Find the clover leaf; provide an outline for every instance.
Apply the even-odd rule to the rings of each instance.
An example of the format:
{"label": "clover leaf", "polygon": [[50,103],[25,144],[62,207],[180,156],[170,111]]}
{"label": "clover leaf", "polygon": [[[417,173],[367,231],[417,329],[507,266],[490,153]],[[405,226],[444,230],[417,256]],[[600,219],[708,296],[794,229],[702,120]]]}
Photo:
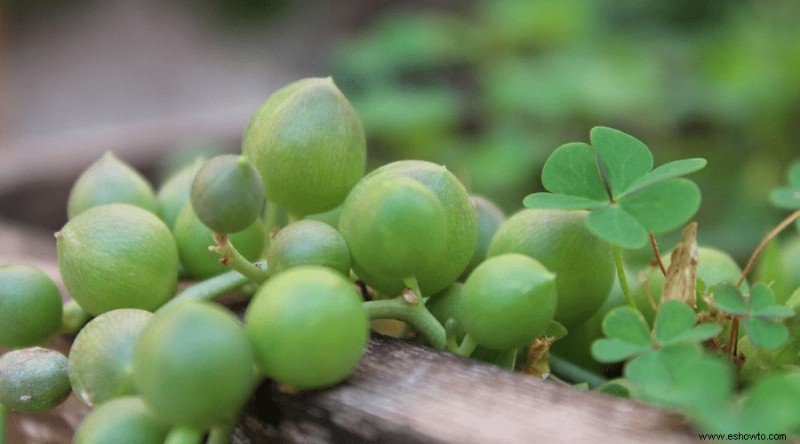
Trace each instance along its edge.
{"label": "clover leaf", "polygon": [[692,407],[692,415],[700,427],[710,433],[726,433],[733,430],[743,433],[759,433],[767,430],[773,433],[790,433],[800,428],[800,373],[794,371],[775,373],[760,379],[742,395],[733,397],[720,407],[713,409]]}
{"label": "clover leaf", "polygon": [[624,374],[635,386],[633,393],[636,398],[672,407],[694,408],[710,410],[724,403],[731,395],[733,388],[733,376],[728,362],[706,354],[700,345],[695,343],[679,343],[646,353],[629,362],[625,369]]}
{"label": "clover leaf", "polygon": [[745,331],[753,344],[764,349],[774,349],[784,344],[789,339],[789,331],[779,320],[794,316],[794,310],[781,305],[774,305],[775,297],[771,289],[766,285],[759,283],[750,288],[750,294],[742,294],[740,290],[729,284],[722,284],[714,291],[714,304],[720,310],[728,314],[743,318]]}
{"label": "clover leaf", "polygon": [[533,193],[524,199],[523,204],[530,208],[572,210],[590,210],[586,224],[592,232],[604,241],[627,248],[637,248],[647,244],[648,232],[659,233],[671,230],[687,222],[698,210],[701,198],[699,189],[694,182],[679,177],[703,169],[707,160],[699,158],[674,161],[653,169],[653,156],[647,146],[636,138],[617,130],[605,127],[594,127],[590,134],[591,145],[584,143],[568,143],[557,148],[546,161],[542,173],[542,183],[547,192]]}
{"label": "clover leaf", "polygon": [[776,189],[770,193],[770,201],[775,205],[779,207],[792,210],[796,209],[800,209],[800,161],[796,161],[791,166],[788,173],[789,186]]}
{"label": "clover leaf", "polygon": [[697,325],[695,311],[681,301],[671,300],[663,303],[659,309],[651,332],[646,321],[639,311],[627,306],[617,308],[609,312],[604,319],[601,327],[603,332],[608,337],[594,342],[591,351],[597,361],[608,363],[621,361],[657,349],[683,343],[698,343],[716,336],[722,331],[722,326],[714,323],[704,323]]}

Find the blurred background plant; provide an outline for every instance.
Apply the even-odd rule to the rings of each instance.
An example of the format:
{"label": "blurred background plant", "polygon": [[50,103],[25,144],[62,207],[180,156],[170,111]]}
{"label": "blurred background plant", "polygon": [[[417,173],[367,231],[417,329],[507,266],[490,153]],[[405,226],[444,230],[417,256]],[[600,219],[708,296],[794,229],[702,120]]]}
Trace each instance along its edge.
{"label": "blurred background plant", "polygon": [[789,160],[800,155],[798,146],[800,103],[800,3],[788,1],[744,1],[684,0],[668,2],[640,2],[629,0],[494,0],[468,2],[437,9],[401,8],[385,12],[338,46],[332,57],[333,75],[363,117],[375,163],[398,158],[423,158],[448,165],[475,192],[492,197],[507,211],[517,211],[525,194],[540,189],[538,174],[547,155],[562,143],[584,140],[593,125],[613,126],[636,136],[653,149],[657,164],[684,157],[707,157],[710,166],[695,177],[704,193],[703,207],[698,215],[701,243],[720,246],[742,260],[780,215],[766,203],[769,190],[779,182]]}
{"label": "blurred background plant", "polygon": [[[271,92],[299,76],[331,76],[359,110],[368,134],[371,167],[402,158],[418,158],[446,164],[474,192],[488,196],[509,213],[520,209],[523,196],[541,189],[538,176],[545,158],[561,143],[584,140],[592,125],[614,126],[639,138],[653,150],[657,164],[684,157],[707,157],[709,166],[694,177],[703,191],[704,202],[698,215],[700,243],[726,249],[742,262],[761,237],[782,215],[768,204],[767,193],[781,182],[789,161],[799,157],[800,107],[800,3],[789,0],[679,0],[668,2],[640,2],[632,0],[415,0],[379,2],[364,0],[203,0],[166,3],[154,0],[140,2],[83,0],[72,2],[5,0],[0,7],[0,153],[4,142],[49,132],[56,140],[76,127],[107,127],[120,121],[162,120],[170,116],[204,114],[205,119],[181,120],[169,137],[158,140],[163,152],[194,142],[235,151],[248,115]],[[662,241],[669,248],[678,237],[673,234]],[[159,127],[151,125],[144,132],[155,133]]]}

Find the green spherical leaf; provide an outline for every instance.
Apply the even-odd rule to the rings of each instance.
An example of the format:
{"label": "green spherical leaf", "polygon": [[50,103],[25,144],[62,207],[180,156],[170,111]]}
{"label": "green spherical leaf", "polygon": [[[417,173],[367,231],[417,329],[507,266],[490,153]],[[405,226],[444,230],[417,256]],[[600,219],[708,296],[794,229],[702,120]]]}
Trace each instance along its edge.
{"label": "green spherical leaf", "polygon": [[67,357],[56,351],[36,347],[12,351],[0,356],[0,404],[11,410],[26,413],[36,413],[48,411],[62,402],[67,398],[71,390],[67,373]]}
{"label": "green spherical leaf", "polygon": [[170,229],[173,228],[178,215],[185,205],[189,203],[191,198],[191,185],[197,172],[203,164],[203,158],[197,158],[194,162],[187,164],[171,175],[162,183],[158,190],[156,197],[158,204],[158,213],[161,218]]}
{"label": "green spherical leaf", "polygon": [[213,158],[206,162],[197,173],[191,186],[191,202],[197,216],[205,225],[216,232],[233,233],[244,230],[257,219],[264,205],[264,192],[262,179],[257,171],[243,156],[229,155],[222,155]]}
{"label": "green spherical leaf", "polygon": [[143,330],[154,314],[147,311],[136,309],[120,309],[107,312],[95,318],[83,327],[75,339],[70,350],[68,364],[68,372],[71,386],[80,399],[89,406],[99,405],[112,398],[135,394],[132,370],[133,350]]}
{"label": "green spherical leaf", "polygon": [[[204,278],[216,275],[229,270],[229,268],[219,262],[220,257],[217,253],[210,251],[209,247],[216,245],[213,239],[212,231],[199,220],[191,205],[187,204],[178,216],[173,231],[181,264],[188,274],[196,278]],[[228,239],[245,258],[251,261],[256,261],[261,254],[266,237],[265,230],[261,221],[258,219],[242,231],[228,235]]]}
{"label": "green spherical leaf", "polygon": [[212,303],[185,302],[159,312],[150,321],[142,333],[134,351],[133,372],[136,389],[156,416],[174,424],[184,424],[204,430],[216,425],[235,420],[240,409],[252,390],[254,379],[254,357],[246,333],[237,319],[228,311]]}
{"label": "green spherical leaf", "polygon": [[266,195],[268,200],[298,216],[322,212],[335,208],[344,200],[350,190],[364,173],[366,158],[366,145],[364,132],[360,120],[349,102],[329,78],[310,78],[295,82],[277,91],[265,101],[252,117],[245,131],[242,144],[243,152],[256,168],[263,178]]}
{"label": "green spherical leaf", "polygon": [[282,383],[302,389],[312,389],[328,387],[345,379],[355,368],[364,352],[368,339],[368,320],[360,296],[351,282],[340,274],[324,267],[314,266],[303,266],[290,269],[270,279],[261,287],[250,304],[245,315],[245,327],[255,350],[258,362],[264,374]]}
{"label": "green spherical leaf", "polygon": [[423,185],[412,179],[398,177],[380,181],[371,181],[368,186],[359,187],[347,198],[340,218],[339,229],[348,245],[354,261],[371,273],[400,279],[416,276],[435,268],[444,251],[447,232],[445,209],[434,194]]}
{"label": "green spherical leaf", "polygon": [[107,152],[104,156],[84,171],[73,186],[68,199],[68,217],[71,219],[89,208],[112,203],[125,203],[137,206],[153,213],[157,212],[158,205],[152,187],[149,182],[130,166],[116,158],[111,152]]}
{"label": "green spherical leaf", "polygon": [[148,444],[159,443],[164,441],[170,429],[170,425],[158,420],[139,397],[122,397],[108,402],[92,410],[84,419],[75,434],[74,444],[102,444],[106,443],[123,444]]}
{"label": "green spherical leaf", "polygon": [[138,308],[151,311],[159,307],[174,294],[177,281],[177,249],[171,233],[164,223],[152,213],[127,204],[111,204],[89,209],[71,220],[56,234],[60,272],[65,284],[75,301],[90,314],[97,315],[118,308]]}
{"label": "green spherical leaf", "polygon": [[280,230],[270,242],[267,256],[268,272],[273,275],[294,267],[305,265],[316,265],[325,266],[335,270],[349,277],[351,261],[350,252],[346,242],[340,233],[326,223],[310,220],[302,220],[290,224]]}
{"label": "green spherical leaf", "polygon": [[35,267],[19,264],[7,264],[0,267],[0,336],[0,346],[11,348],[27,347],[44,342],[57,332],[61,326],[62,318],[62,301],[60,291],[54,282],[44,273]]}
{"label": "green spherical leaf", "polygon": [[556,276],[539,262],[521,254],[511,253],[492,257],[480,264],[467,279],[459,303],[459,319],[465,331],[480,345],[495,350],[508,350],[524,346],[545,332],[556,311],[557,298],[556,287]]}
{"label": "green spherical leaf", "polygon": [[[423,294],[428,295],[437,293],[446,288],[456,280],[466,267],[474,251],[477,238],[477,227],[475,215],[469,200],[469,195],[458,179],[443,166],[423,161],[400,161],[388,164],[372,172],[359,182],[351,194],[355,194],[359,188],[369,188],[374,183],[400,178],[413,179],[426,187],[434,194],[445,209],[446,227],[444,242],[447,247],[436,261],[436,267],[430,267],[416,276]],[[369,272],[354,260],[353,268],[358,276],[376,290],[388,295],[397,294],[405,288],[403,280]],[[339,227],[342,228],[341,218]]]}
{"label": "green spherical leaf", "polygon": [[465,277],[480,263],[487,258],[489,246],[493,237],[496,232],[506,219],[506,217],[502,210],[493,202],[482,196],[472,195],[470,198],[475,210],[478,232],[477,243],[471,259],[467,267],[461,275]]}
{"label": "green spherical leaf", "polygon": [[614,280],[614,266],[611,247],[593,235],[586,227],[586,212],[578,211],[538,210],[527,209],[514,214],[498,229],[489,247],[488,256],[494,256],[506,253],[521,253],[538,260],[550,270],[555,273],[558,292],[558,306],[555,318],[569,329],[576,327],[588,319],[603,305],[611,290]]}

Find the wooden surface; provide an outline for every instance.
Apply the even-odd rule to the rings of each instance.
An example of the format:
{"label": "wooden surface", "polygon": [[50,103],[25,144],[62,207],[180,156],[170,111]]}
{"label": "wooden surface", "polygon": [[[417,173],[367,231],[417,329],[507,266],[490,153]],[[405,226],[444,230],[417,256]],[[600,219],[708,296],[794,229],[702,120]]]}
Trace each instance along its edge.
{"label": "wooden surface", "polygon": [[[580,391],[457,356],[384,336],[374,335],[365,356],[352,376],[343,383],[331,389],[297,394],[284,392],[276,383],[265,382],[250,400],[235,431],[233,443],[244,444],[272,442],[329,443],[379,442],[384,443],[592,443],[692,442],[694,437],[678,416],[638,403]],[[72,432],[88,409],[73,396],[55,411],[40,415],[11,414],[11,443],[69,443]],[[0,263],[11,261],[36,264],[57,278],[55,249],[49,233],[0,224]],[[57,338],[52,345],[65,353],[70,343],[64,338]]]}

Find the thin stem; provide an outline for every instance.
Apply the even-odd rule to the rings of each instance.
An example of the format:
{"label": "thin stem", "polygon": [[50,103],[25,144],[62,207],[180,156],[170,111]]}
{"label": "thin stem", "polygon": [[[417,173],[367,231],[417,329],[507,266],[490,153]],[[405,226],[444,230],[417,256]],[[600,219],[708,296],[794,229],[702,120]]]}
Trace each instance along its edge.
{"label": "thin stem", "polygon": [[617,273],[621,289],[625,298],[631,307],[638,310],[629,285],[625,272],[621,248],[619,245],[614,244],[613,248],[615,259]]}
{"label": "thin stem", "polygon": [[462,340],[462,341],[456,352],[456,354],[463,356],[471,356],[471,355],[477,347],[478,343],[467,333]]}
{"label": "thin stem", "polygon": [[277,233],[280,209],[271,202],[267,201],[265,206],[265,210],[263,215],[264,227],[266,234],[261,256],[265,258],[273,236]]}
{"label": "thin stem", "polygon": [[564,359],[551,354],[549,362],[551,372],[560,378],[575,383],[586,382],[590,388],[595,388],[607,382],[605,378]]}
{"label": "thin stem", "polygon": [[666,276],[667,272],[662,260],[660,254],[657,242],[655,235],[651,232],[649,232],[650,243],[654,254],[654,258],[659,268],[664,276]]}
{"label": "thin stem", "polygon": [[205,444],[227,444],[231,442],[231,436],[235,427],[235,423],[229,423],[223,425],[217,426],[211,429],[209,436]]}
{"label": "thin stem", "polygon": [[[184,301],[193,301],[210,300],[248,284],[251,280],[234,270],[232,270],[196,283],[188,287],[165,304],[158,310],[160,310]],[[266,263],[262,261],[255,264],[265,269]]]}
{"label": "thin stem", "polygon": [[789,215],[768,233],[754,251],[746,264],[738,281],[736,286],[738,287],[742,285],[746,278],[752,270],[759,256],[770,242],[783,230],[790,225],[800,217],[800,208]]}
{"label": "thin stem", "polygon": [[[737,282],[736,287],[741,287],[749,274],[753,269],[758,258],[769,243],[782,231],[798,219],[800,218],[800,209],[798,209],[784,219],[769,232],[765,236],[749,258]],[[732,319],[727,351],[731,357],[735,357],[738,352],[738,342],[739,320],[736,316]]]}
{"label": "thin stem", "polygon": [[175,426],[170,430],[163,444],[200,444],[203,432],[192,427],[186,426]]}
{"label": "thin stem", "polygon": [[4,405],[0,403],[0,444],[7,444],[7,437],[8,409]]}
{"label": "thin stem", "polygon": [[226,234],[218,232],[213,232],[213,238],[217,245],[208,248],[221,256],[220,262],[232,268],[252,281],[258,283],[262,283],[268,279],[266,271],[259,268],[243,256],[228,239]]}
{"label": "thin stem", "polygon": [[375,300],[363,302],[363,305],[367,311],[370,320],[381,319],[395,319],[405,322],[414,328],[425,337],[429,344],[438,349],[444,349],[446,345],[446,336],[445,329],[431,313],[424,307],[424,302],[420,299],[415,303],[409,303],[408,298],[401,295],[391,299]]}

